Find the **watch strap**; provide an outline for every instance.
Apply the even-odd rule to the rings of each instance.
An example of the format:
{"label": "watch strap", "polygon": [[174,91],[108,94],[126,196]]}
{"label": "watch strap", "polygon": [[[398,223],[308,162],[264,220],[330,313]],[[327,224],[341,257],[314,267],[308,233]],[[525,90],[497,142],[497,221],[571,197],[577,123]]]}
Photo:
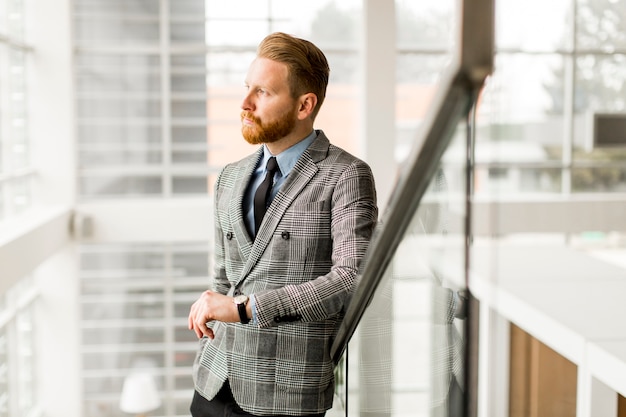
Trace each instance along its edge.
{"label": "watch strap", "polygon": [[247,324],[251,321],[250,320],[247,315],[246,307],[246,303],[236,303],[240,319],[241,324]]}

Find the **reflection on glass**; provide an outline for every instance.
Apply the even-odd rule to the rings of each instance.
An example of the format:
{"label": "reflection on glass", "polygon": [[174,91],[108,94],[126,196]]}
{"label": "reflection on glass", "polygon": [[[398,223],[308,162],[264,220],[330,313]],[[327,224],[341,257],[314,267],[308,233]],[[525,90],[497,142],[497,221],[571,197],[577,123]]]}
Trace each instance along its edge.
{"label": "reflection on glass", "polygon": [[[626,156],[626,151],[622,151],[618,152],[610,152],[611,154],[615,153],[618,155],[612,156],[605,156],[598,164],[598,166],[578,167],[572,169],[572,188],[574,192],[587,193],[622,193],[626,191],[626,168],[624,165],[624,159]],[[606,162],[615,159],[620,161],[620,165],[610,164]],[[596,155],[600,154],[597,151]]]}
{"label": "reflection on glass", "polygon": [[539,165],[527,167],[522,164],[516,163],[503,163],[499,161],[495,161],[491,164],[481,163],[476,164],[474,172],[474,191],[477,196],[481,196],[490,195],[495,193],[501,196],[517,196],[521,193],[530,195],[537,194],[545,194],[558,193],[561,191],[562,169],[559,167],[552,167]]}
{"label": "reflection on glass", "polygon": [[461,176],[463,168],[457,164],[445,165],[440,166],[420,204],[413,214],[409,227],[403,232],[403,238],[349,346],[350,371],[348,398],[351,412],[356,408],[355,415],[398,416],[463,416],[464,364],[465,275],[464,270],[464,184],[447,179]]}

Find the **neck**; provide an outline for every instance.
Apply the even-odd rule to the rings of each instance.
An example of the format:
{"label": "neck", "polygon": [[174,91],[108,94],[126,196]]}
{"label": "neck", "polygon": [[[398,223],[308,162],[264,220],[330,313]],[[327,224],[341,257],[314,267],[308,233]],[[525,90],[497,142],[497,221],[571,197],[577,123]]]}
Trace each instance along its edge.
{"label": "neck", "polygon": [[312,125],[308,125],[303,127],[294,129],[290,134],[274,142],[265,144],[267,148],[272,155],[277,155],[306,138],[313,130]]}

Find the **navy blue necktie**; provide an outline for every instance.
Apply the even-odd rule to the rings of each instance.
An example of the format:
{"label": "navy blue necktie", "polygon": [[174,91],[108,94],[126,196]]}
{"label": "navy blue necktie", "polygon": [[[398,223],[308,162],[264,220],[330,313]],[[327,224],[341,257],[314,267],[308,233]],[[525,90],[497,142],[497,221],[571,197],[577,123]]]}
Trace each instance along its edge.
{"label": "navy blue necktie", "polygon": [[267,203],[273,183],[273,178],[276,171],[278,171],[278,165],[275,157],[271,157],[267,162],[266,169],[267,172],[264,180],[257,189],[254,196],[254,208],[255,230],[255,234],[257,233],[267,208]]}

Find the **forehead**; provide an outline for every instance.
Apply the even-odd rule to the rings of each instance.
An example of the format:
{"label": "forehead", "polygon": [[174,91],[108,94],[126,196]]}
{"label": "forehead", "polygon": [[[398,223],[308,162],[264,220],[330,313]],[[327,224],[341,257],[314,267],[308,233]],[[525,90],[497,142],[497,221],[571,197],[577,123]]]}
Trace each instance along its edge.
{"label": "forehead", "polygon": [[256,85],[270,87],[278,90],[280,87],[287,88],[288,86],[288,69],[286,64],[268,59],[259,57],[252,62],[249,68],[246,78],[246,83],[249,85]]}

